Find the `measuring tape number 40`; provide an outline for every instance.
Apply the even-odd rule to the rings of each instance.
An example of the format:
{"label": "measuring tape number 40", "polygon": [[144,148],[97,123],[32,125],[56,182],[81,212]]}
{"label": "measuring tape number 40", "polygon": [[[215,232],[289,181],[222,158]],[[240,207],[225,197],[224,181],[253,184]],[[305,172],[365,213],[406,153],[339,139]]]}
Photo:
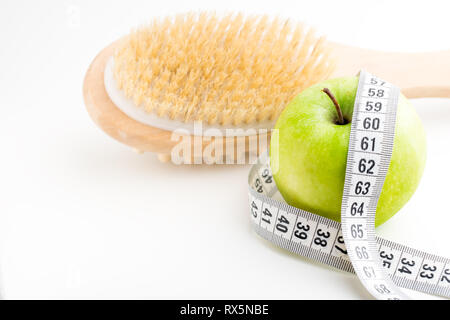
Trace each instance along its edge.
{"label": "measuring tape number 40", "polygon": [[[354,272],[369,292],[377,299],[391,300],[409,299],[398,287],[405,288],[450,298],[450,259],[421,251],[375,236],[375,215],[378,201],[389,166],[393,147],[398,100],[400,93],[399,88],[363,70],[359,73],[359,80],[352,120],[341,213],[341,223],[323,217],[291,206],[284,202],[273,180],[267,153],[263,154],[252,167],[249,174],[249,199],[251,220],[257,233],[278,246],[300,255],[329,265],[348,272]],[[375,134],[361,125],[367,116],[367,111],[363,108],[368,99],[378,106],[375,116],[381,121],[379,128]],[[376,164],[371,175],[363,175],[359,173],[357,159],[368,158],[374,160]],[[355,208],[364,208],[355,214]]]}

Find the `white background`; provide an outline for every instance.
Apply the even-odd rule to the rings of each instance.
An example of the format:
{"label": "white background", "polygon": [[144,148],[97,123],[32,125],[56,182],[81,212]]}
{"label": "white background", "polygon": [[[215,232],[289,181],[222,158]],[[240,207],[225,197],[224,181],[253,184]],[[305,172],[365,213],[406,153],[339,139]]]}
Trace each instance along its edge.
{"label": "white background", "polygon": [[[311,262],[278,249],[253,234],[248,218],[246,186],[248,166],[177,166],[159,163],[153,154],[140,155],[108,137],[94,125],[84,108],[81,90],[84,73],[94,57],[103,47],[154,16],[189,10],[211,9],[278,14],[315,25],[331,39],[358,46],[389,50],[420,51],[449,49],[448,33],[450,26],[447,1],[312,1],[193,1],[15,1],[2,0],[0,6],[0,146],[0,295],[4,298],[152,298],[345,299],[370,298],[354,276]],[[382,236],[449,257],[449,229],[448,189],[450,177],[450,99],[425,99],[413,101],[427,129],[429,146],[426,172],[418,192],[404,209],[377,231]],[[411,76],[416,76],[412,65]]]}

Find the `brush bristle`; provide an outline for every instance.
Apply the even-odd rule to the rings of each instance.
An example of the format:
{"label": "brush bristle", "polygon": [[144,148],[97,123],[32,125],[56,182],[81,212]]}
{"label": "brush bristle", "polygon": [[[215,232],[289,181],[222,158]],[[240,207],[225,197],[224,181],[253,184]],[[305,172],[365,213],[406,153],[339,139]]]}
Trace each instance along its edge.
{"label": "brush bristle", "polygon": [[315,36],[314,30],[301,24],[264,16],[245,16],[241,14],[231,14],[224,16],[207,13],[190,13],[153,21],[148,25],[137,29],[127,37],[114,54],[114,76],[121,91],[137,105],[162,117],[188,122],[195,121],[205,121],[210,125],[241,125],[276,119],[288,102],[304,88],[328,77],[332,71],[334,66],[323,38]]}

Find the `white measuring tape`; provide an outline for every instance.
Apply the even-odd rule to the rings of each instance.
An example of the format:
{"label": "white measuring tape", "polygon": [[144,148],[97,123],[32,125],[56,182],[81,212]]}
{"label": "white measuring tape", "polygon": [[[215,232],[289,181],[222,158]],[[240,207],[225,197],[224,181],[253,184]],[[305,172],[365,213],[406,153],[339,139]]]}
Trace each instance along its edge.
{"label": "white measuring tape", "polygon": [[[398,99],[400,92],[397,87],[364,71],[361,70],[355,102],[350,137],[340,223],[291,206],[284,202],[273,180],[267,153],[263,154],[251,169],[249,176],[249,198],[251,219],[258,234],[282,248],[306,257],[349,272],[355,272],[364,286],[376,299],[393,300],[408,298],[397,286],[405,288],[450,298],[450,259],[431,254],[380,238],[375,236],[375,214],[378,201],[389,166],[393,147]],[[361,159],[373,161],[370,172],[364,169],[369,166],[360,166]],[[377,123],[375,131],[372,126],[364,125],[364,121],[368,116],[372,119],[371,123]],[[372,101],[372,105],[378,107],[366,110],[367,101]]]}

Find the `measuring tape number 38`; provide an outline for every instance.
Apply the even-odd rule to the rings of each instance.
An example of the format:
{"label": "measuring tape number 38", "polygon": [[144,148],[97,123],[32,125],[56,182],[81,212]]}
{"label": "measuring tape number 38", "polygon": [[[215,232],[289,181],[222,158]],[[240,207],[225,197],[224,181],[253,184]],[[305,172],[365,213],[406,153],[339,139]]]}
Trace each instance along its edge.
{"label": "measuring tape number 38", "polygon": [[[394,140],[397,108],[400,92],[399,88],[363,70],[359,73],[359,80],[352,120],[341,213],[341,223],[323,217],[291,206],[285,203],[274,182],[270,168],[268,154],[264,153],[252,167],[249,174],[249,199],[251,220],[257,233],[278,246],[300,255],[349,272],[354,272],[368,291],[377,299],[390,300],[409,299],[398,287],[405,288],[450,298],[450,259],[421,251],[375,236],[375,215],[378,201],[389,166]],[[371,159],[375,164],[370,175],[360,173],[358,166],[360,159]],[[380,124],[375,132],[363,125],[369,113]],[[378,107],[369,112],[365,108],[367,100]]]}

